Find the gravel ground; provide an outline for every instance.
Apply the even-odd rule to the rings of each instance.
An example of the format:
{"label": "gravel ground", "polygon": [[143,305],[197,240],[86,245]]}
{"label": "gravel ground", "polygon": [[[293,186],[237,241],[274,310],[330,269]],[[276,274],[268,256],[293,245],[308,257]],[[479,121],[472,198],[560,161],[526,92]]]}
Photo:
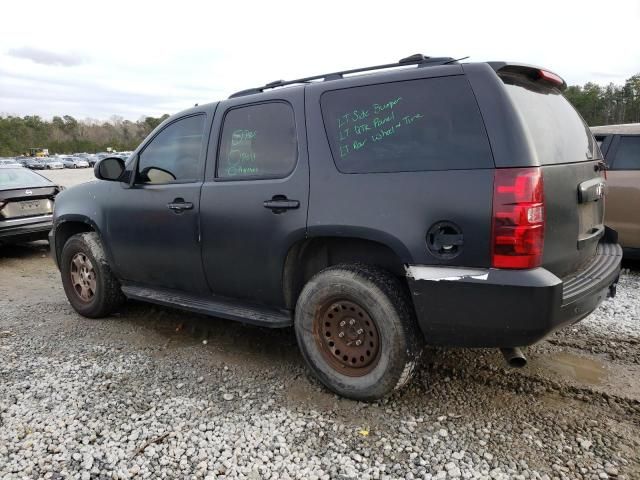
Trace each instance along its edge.
{"label": "gravel ground", "polygon": [[91,180],[95,180],[93,169],[92,167],[88,168],[69,169],[51,170],[39,170],[37,172],[58,184],[67,187],[86,182]]}
{"label": "gravel ground", "polygon": [[628,268],[623,270],[624,287],[619,289],[614,302],[606,302],[601,306],[597,315],[592,315],[579,325],[587,331],[596,331],[602,335],[613,336],[640,338],[640,275],[634,274]]}
{"label": "gravel ground", "polygon": [[640,270],[625,270],[616,300],[608,301],[583,322],[525,350],[530,362],[523,370],[506,369],[498,352],[492,350],[428,349],[414,383],[384,402],[368,404],[337,398],[307,376],[292,330],[268,330],[132,302],[112,318],[100,321],[84,319],[73,312],[61,289],[58,273],[47,256],[46,243],[0,248],[0,479],[43,478],[93,478],[402,479],[488,478],[495,479],[640,479]]}

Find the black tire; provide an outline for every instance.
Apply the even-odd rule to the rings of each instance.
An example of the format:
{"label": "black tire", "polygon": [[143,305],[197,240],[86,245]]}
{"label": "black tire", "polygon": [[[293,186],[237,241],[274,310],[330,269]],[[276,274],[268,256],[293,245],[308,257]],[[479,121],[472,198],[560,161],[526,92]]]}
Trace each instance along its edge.
{"label": "black tire", "polygon": [[[424,339],[417,325],[414,311],[406,290],[398,279],[380,268],[359,264],[345,264],[330,267],[316,274],[304,287],[297,301],[295,316],[295,329],[299,347],[309,367],[322,384],[339,395],[357,400],[368,401],[382,398],[407,384],[413,374],[421,353]],[[320,328],[330,328],[322,326],[326,305],[338,305],[343,298],[346,305],[358,305],[366,317],[370,317],[377,329],[376,361],[358,373],[344,374],[350,367],[337,365],[323,346],[324,333],[318,334],[315,326],[321,324]]]}
{"label": "black tire", "polygon": [[[60,267],[62,282],[67,297],[72,306],[80,315],[90,318],[101,318],[107,316],[113,312],[123,303],[125,299],[118,281],[113,274],[109,266],[98,234],[94,232],[75,234],[67,240],[61,252]],[[93,276],[95,280],[95,290],[90,299],[83,300],[74,286],[72,279],[72,261],[76,255],[87,258],[93,268]]]}

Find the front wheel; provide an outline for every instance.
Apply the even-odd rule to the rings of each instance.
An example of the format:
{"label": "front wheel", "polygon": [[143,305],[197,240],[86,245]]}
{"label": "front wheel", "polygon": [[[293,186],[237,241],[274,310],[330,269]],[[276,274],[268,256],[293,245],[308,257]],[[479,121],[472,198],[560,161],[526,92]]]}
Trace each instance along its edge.
{"label": "front wheel", "polygon": [[299,297],[296,308],[295,323],[296,336],[303,355],[311,370],[326,387],[342,396],[365,401],[379,399],[404,386],[412,376],[422,350],[423,338],[417,326],[410,300],[399,280],[382,269],[366,265],[350,264],[330,267],[316,274],[305,286]]}
{"label": "front wheel", "polygon": [[68,240],[61,251],[60,268],[63,286],[67,297],[74,309],[80,314],[86,317],[93,318],[105,317],[114,311],[124,300],[119,283],[111,271],[106,259],[98,233],[92,232],[73,235]]}

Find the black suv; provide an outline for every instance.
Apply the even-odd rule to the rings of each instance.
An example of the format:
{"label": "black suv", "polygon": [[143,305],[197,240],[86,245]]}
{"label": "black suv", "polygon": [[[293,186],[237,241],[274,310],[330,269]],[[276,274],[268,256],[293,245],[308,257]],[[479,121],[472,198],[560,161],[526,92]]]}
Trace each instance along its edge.
{"label": "black suv", "polygon": [[313,372],[329,388],[342,395],[363,400],[379,398],[404,385],[412,375],[423,343],[475,347],[515,347],[532,344],[556,329],[584,318],[615,288],[622,255],[615,234],[603,225],[605,184],[600,150],[585,123],[561,94],[566,82],[546,69],[504,62],[459,64],[453,59],[416,55],[392,64],[275,83],[236,93],[226,100],[192,108],[165,120],[126,161],[107,157],[94,167],[99,180],[63,191],[56,203],[51,244],[69,302],[84,317],[105,317],[127,297],[268,327],[295,327],[300,349]]}

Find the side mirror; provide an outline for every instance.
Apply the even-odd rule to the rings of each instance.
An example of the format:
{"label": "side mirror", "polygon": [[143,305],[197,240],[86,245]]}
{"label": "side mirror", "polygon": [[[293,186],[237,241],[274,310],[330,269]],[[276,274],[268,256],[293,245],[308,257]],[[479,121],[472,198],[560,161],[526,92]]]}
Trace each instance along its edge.
{"label": "side mirror", "polygon": [[125,170],[125,161],[118,157],[108,157],[96,162],[94,169],[94,174],[97,179],[111,181],[119,181]]}

